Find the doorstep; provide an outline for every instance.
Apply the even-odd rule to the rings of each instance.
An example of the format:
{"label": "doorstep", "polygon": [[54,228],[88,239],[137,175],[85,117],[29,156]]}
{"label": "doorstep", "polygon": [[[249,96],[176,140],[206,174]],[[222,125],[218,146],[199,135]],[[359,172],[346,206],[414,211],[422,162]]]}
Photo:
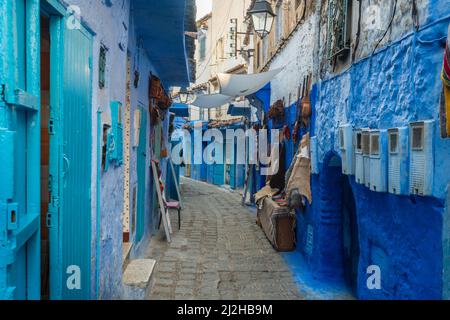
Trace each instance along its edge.
{"label": "doorstep", "polygon": [[123,285],[124,293],[123,298],[126,300],[144,300],[147,294],[147,292],[150,286],[150,282],[152,275],[156,262],[156,260],[150,259],[138,259],[130,261],[123,275]]}

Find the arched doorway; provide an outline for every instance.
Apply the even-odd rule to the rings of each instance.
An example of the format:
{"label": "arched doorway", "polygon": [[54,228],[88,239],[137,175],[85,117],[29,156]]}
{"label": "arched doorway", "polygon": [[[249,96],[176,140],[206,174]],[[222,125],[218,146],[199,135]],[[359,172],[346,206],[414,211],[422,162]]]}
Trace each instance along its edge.
{"label": "arched doorway", "polygon": [[350,177],[342,174],[342,164],[340,156],[333,151],[327,154],[325,158],[322,172],[320,176],[320,209],[319,222],[320,226],[318,235],[319,259],[318,272],[321,277],[340,281],[344,280],[348,286],[356,294],[357,282],[357,276],[359,256],[359,244],[357,219],[355,202],[353,192],[350,183]]}

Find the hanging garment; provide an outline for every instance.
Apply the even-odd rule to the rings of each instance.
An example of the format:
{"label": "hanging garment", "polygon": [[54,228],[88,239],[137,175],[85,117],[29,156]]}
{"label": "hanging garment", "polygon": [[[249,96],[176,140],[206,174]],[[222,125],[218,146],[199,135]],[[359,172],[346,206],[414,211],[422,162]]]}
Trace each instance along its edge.
{"label": "hanging garment", "polygon": [[311,165],[309,157],[309,134],[306,134],[303,139],[300,147],[300,151],[295,158],[295,162],[293,166],[292,171],[289,178],[286,189],[286,194],[289,195],[294,193],[294,190],[298,191],[298,193],[306,198],[311,205],[312,199],[310,183]]}
{"label": "hanging garment", "polygon": [[441,77],[443,83],[443,87],[440,102],[440,118],[441,138],[448,138],[450,134],[450,24],[449,26],[449,35],[447,40],[446,47],[444,55],[444,59]]}

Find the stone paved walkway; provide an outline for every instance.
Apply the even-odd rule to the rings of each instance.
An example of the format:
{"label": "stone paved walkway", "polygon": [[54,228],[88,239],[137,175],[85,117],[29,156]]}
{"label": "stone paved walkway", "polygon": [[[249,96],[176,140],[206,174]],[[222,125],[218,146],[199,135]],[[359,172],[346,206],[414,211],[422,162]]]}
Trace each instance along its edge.
{"label": "stone paved walkway", "polygon": [[[182,213],[182,231],[174,230],[173,241],[168,245],[161,233],[153,238],[146,256],[157,260],[148,299],[281,299],[308,299],[300,294],[291,272],[283,257],[273,249],[260,228],[255,224],[255,213],[249,208],[241,207],[240,196],[237,192],[233,192],[189,179],[183,179],[182,188],[184,209]],[[172,225],[177,229],[176,215],[172,214]]]}

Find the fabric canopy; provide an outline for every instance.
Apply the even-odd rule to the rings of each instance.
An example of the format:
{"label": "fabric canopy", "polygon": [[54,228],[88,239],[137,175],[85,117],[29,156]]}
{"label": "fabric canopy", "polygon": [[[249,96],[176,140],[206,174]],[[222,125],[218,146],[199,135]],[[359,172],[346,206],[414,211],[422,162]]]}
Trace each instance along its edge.
{"label": "fabric canopy", "polygon": [[201,108],[216,108],[231,102],[234,98],[226,95],[220,94],[212,94],[210,95],[197,95],[196,99],[190,104],[192,105]]}
{"label": "fabric canopy", "polygon": [[276,69],[266,72],[254,74],[243,74],[245,75],[235,74],[219,73],[217,76],[219,81],[221,90],[220,93],[223,95],[229,96],[234,98],[243,96],[247,96],[257,92],[261,89],[268,83],[278,74],[284,69],[282,68]]}

